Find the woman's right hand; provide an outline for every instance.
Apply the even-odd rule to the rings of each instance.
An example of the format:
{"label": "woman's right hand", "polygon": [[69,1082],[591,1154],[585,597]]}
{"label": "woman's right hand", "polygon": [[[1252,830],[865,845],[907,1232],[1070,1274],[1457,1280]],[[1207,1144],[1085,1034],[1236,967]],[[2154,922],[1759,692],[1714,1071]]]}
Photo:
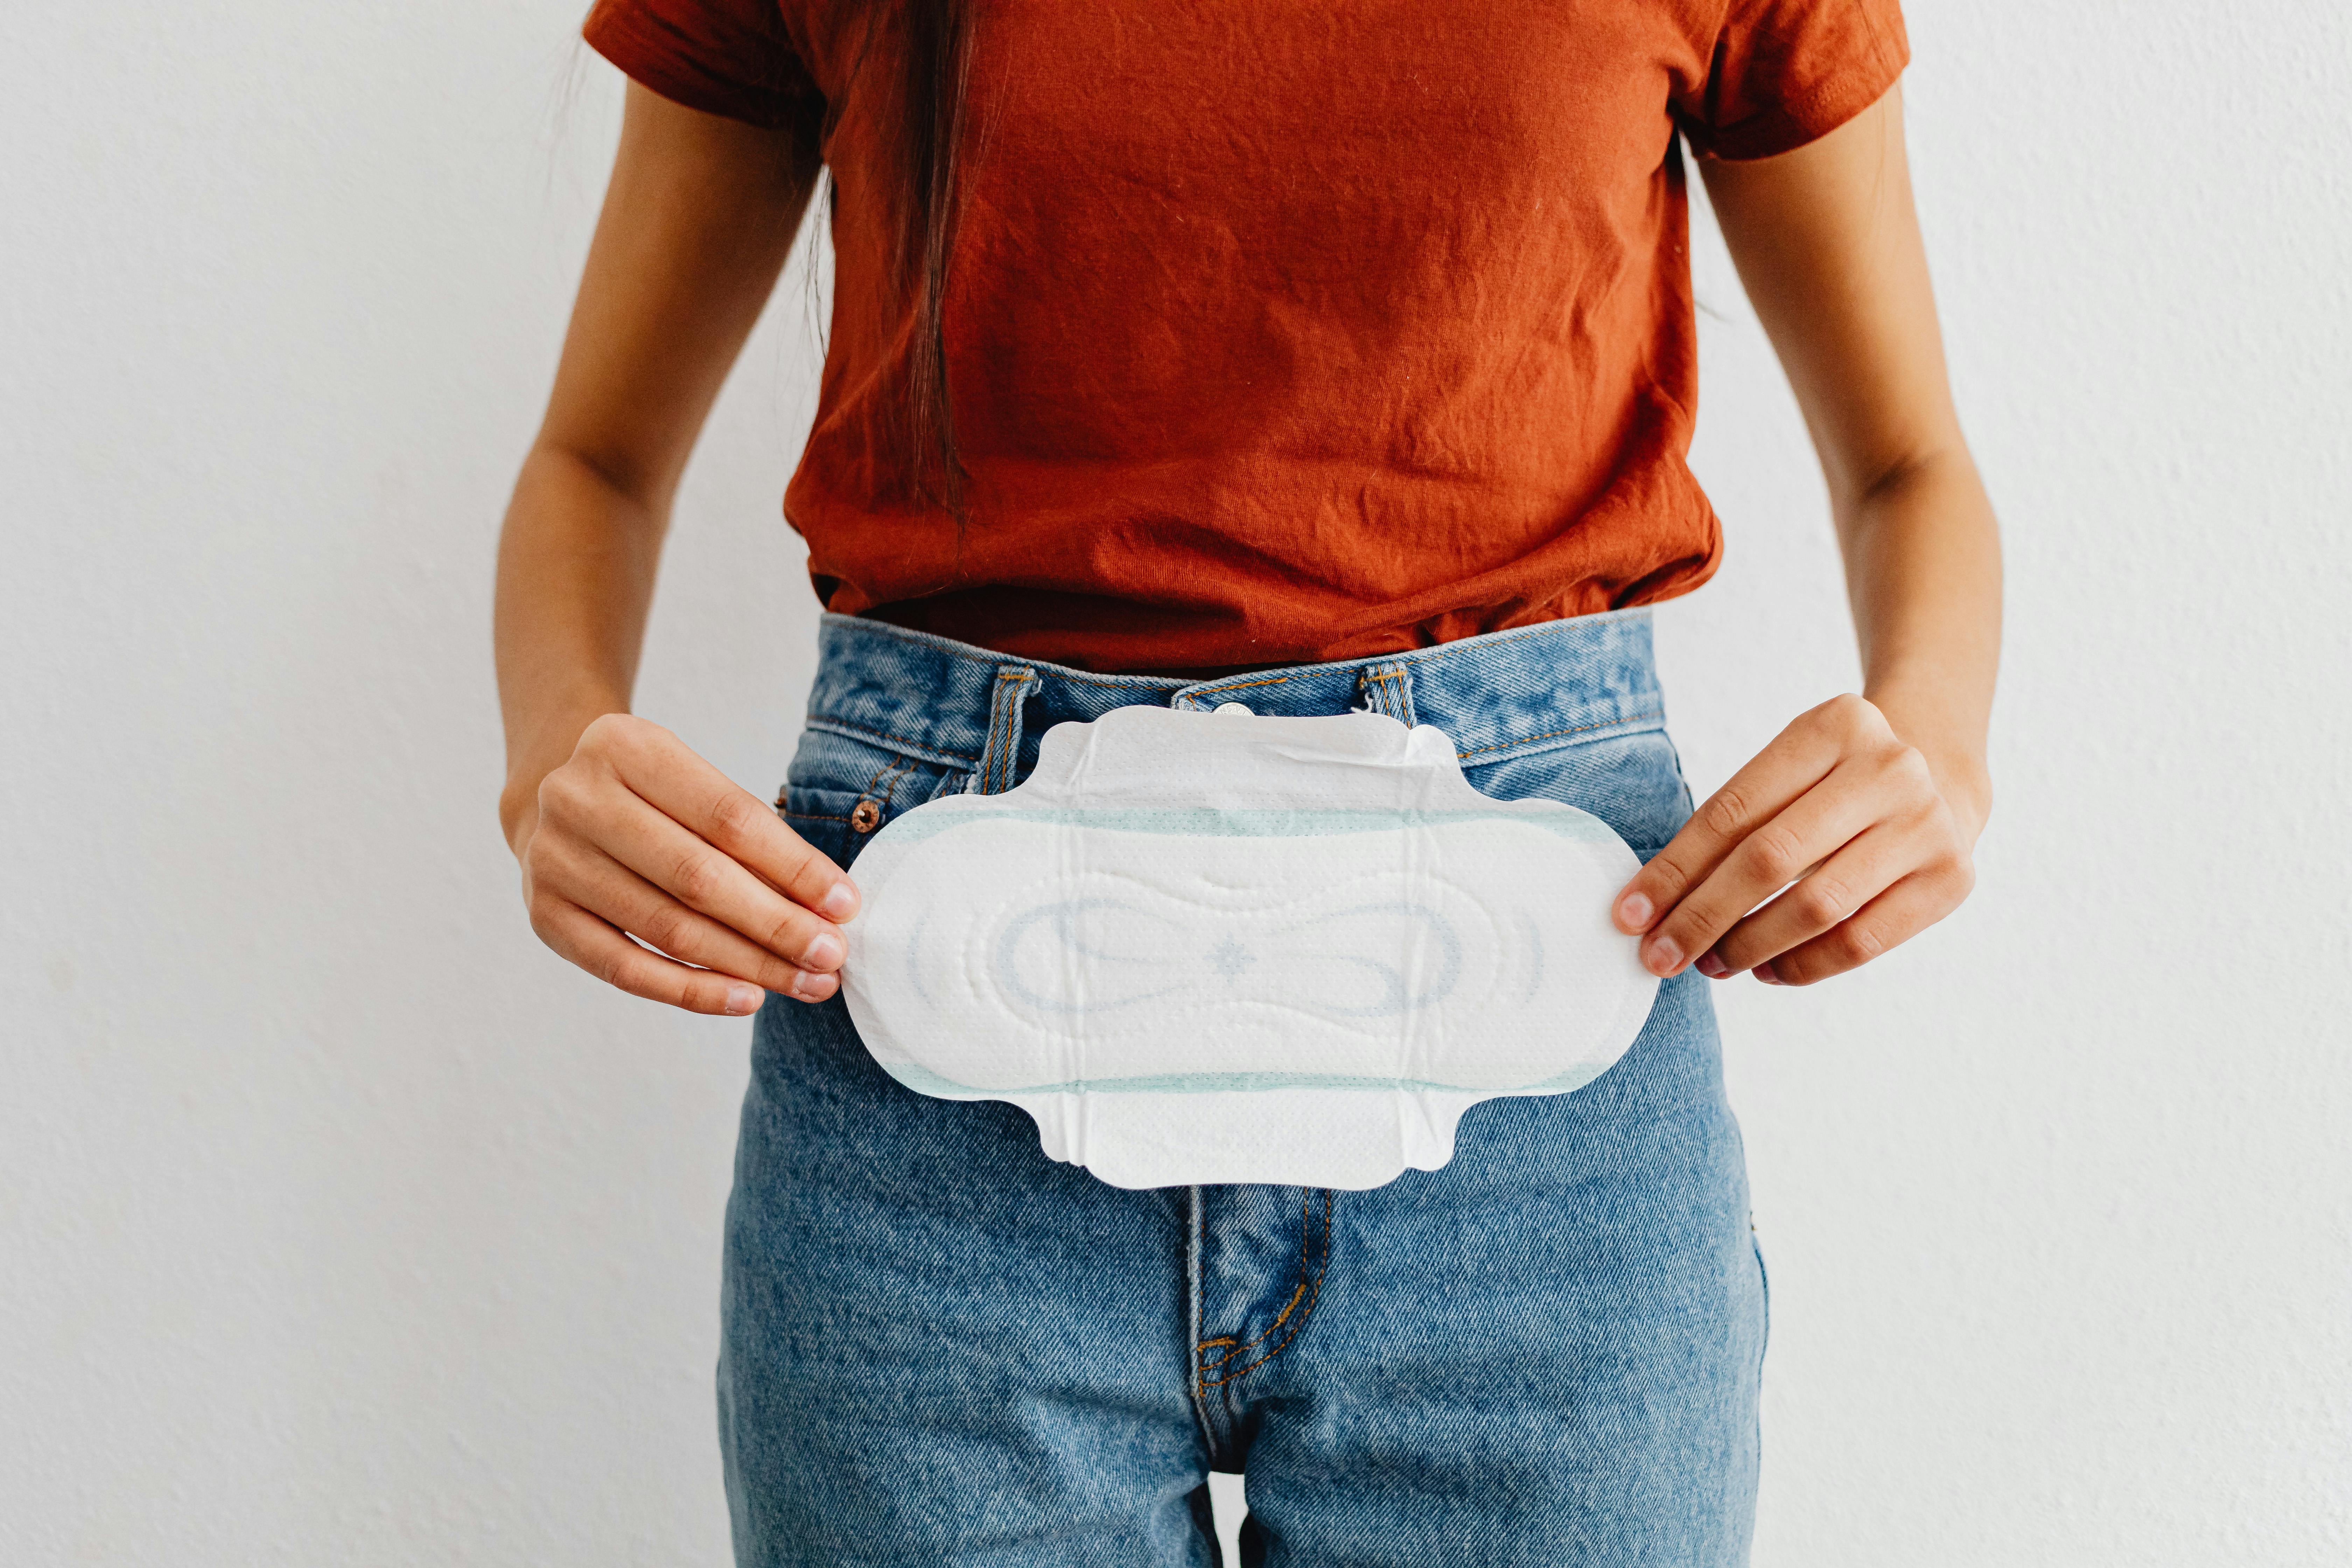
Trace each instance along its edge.
{"label": "woman's right hand", "polygon": [[757,1010],[765,990],[815,1003],[834,994],[847,945],[838,926],[855,916],[858,892],[846,875],[788,828],[762,801],[738,786],[660,726],[625,713],[608,713],[586,726],[568,761],[545,775],[513,836],[532,928],[554,952],[622,991],[699,1013],[741,1015]]}

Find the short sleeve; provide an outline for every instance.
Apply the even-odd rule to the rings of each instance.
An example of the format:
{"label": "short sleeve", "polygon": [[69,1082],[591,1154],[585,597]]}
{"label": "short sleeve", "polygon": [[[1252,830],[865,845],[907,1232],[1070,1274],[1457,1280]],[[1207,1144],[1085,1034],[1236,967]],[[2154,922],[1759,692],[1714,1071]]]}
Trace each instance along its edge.
{"label": "short sleeve", "polygon": [[583,25],[583,35],[589,45],[634,79],[656,93],[693,109],[770,128],[798,126],[813,139],[825,111],[822,94],[794,48],[778,0],[596,0]]}
{"label": "short sleeve", "polygon": [[1727,0],[1698,101],[1678,105],[1685,132],[1697,151],[1728,160],[1760,158],[1793,150],[1835,129],[1879,100],[1898,78],[1910,58],[1899,0]]}

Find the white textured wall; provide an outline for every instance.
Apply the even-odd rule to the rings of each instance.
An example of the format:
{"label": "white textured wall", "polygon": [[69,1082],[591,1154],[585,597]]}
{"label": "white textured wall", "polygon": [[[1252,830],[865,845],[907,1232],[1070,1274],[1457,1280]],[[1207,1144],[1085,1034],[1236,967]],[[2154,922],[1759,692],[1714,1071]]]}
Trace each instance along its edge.
{"label": "white textured wall", "polygon": [[[710,1402],[716,1251],[746,1027],[674,1016],[602,992],[534,945],[492,816],[500,767],[486,642],[494,522],[538,411],[615,123],[616,81],[569,42],[581,0],[330,6],[211,0],[172,7],[19,7],[0,64],[0,1561],[161,1566],[718,1563],[725,1551]],[[1912,0],[1914,154],[1966,417],[2009,530],[2011,632],[1993,755],[2000,795],[1975,901],[1944,928],[1858,976],[1807,992],[1721,992],[1775,1291],[1760,1564],[2327,1564],[2352,1556],[2352,1093],[2347,556],[2352,19],[2328,0],[2210,5]],[[1718,582],[1663,616],[1674,718],[1696,784],[1711,786],[1797,710],[1853,680],[1832,548],[1801,426],[1717,247],[1698,254],[1709,323],[1700,465],[1732,532]],[[809,673],[813,608],[775,502],[809,412],[814,365],[797,273],[724,401],[683,496],[642,701],[755,790],[777,780]]]}

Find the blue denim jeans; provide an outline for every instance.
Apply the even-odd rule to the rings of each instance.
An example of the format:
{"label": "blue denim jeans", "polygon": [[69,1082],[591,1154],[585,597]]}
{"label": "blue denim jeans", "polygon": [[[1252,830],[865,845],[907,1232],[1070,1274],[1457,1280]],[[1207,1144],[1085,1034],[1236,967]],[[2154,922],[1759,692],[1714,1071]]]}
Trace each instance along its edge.
{"label": "blue denim jeans", "polygon": [[[1466,1113],[1452,1163],[1363,1193],[1246,1185],[1123,1191],[1042,1155],[1034,1125],[1012,1105],[930,1100],[899,1086],[867,1056],[838,997],[815,1007],[772,997],[759,1017],[726,1232],[719,1416],[738,1562],[743,1564],[1139,1565],[1216,1563],[1205,1477],[1213,1469],[1246,1475],[1245,1563],[1342,1565],[1722,1565],[1746,1562],[1753,1509],[1766,1291],[1706,981],[1689,972],[1663,986],[1646,1027],[1612,1071],[1573,1095],[1495,1099]],[[1409,653],[1199,681],[1077,672],[855,618],[827,616],[808,721],[780,806],[793,828],[847,868],[881,822],[944,793],[1009,788],[1029,772],[1045,729],[1132,702],[1317,715],[1366,707],[1446,731],[1473,784],[1496,798],[1552,796],[1601,816],[1646,859],[1691,809],[1661,711],[1646,614],[1634,610],[1495,634]]]}

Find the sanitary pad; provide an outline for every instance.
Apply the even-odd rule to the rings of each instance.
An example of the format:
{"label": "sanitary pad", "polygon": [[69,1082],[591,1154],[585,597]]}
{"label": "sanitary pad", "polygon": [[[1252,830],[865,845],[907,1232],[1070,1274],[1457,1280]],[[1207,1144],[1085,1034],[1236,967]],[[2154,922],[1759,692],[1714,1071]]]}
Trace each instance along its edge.
{"label": "sanitary pad", "polygon": [[1368,712],[1314,718],[1256,717],[1232,704],[1213,714],[1135,706],[1046,731],[1033,776],[1007,794],[949,795],[909,811],[880,830],[856,863],[864,911],[845,928],[845,1000],[869,1051],[900,1082],[929,1096],[1009,1100],[1035,1120],[1044,1151],[1122,1187],[1267,1182],[1360,1190],[1448,1162],[1463,1111],[1490,1097],[1570,1092],[1608,1070],[1642,1028],[1658,986],[1608,918],[1609,900],[1639,866],[1633,852],[1599,818],[1557,801],[1492,801],[1467,784],[1445,733]]}

